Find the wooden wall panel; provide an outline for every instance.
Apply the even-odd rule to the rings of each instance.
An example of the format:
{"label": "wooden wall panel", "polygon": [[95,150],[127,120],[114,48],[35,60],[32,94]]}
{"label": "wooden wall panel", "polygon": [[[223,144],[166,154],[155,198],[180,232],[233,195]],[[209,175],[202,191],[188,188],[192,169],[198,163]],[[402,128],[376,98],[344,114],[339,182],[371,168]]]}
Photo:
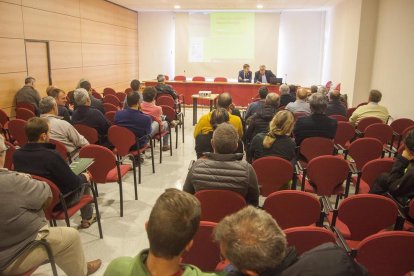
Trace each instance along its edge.
{"label": "wooden wall panel", "polygon": [[67,92],[75,89],[79,80],[83,78],[82,69],[83,68],[70,68],[66,69],[58,69],[52,70],[51,75],[52,73],[52,80],[53,84],[57,86]]}
{"label": "wooden wall panel", "polygon": [[0,38],[0,74],[15,72],[22,72],[22,71],[26,72],[25,48],[23,39],[16,39]]}
{"label": "wooden wall panel", "polygon": [[82,41],[86,43],[108,44],[117,45],[131,45],[137,42],[137,31],[132,29],[111,25],[103,23],[84,19],[83,18],[81,22],[82,26]]}
{"label": "wooden wall panel", "polygon": [[22,87],[24,86],[24,80],[26,76],[26,72],[20,72],[18,73],[0,74],[0,107],[3,108],[8,108],[14,106],[15,93]]}
{"label": "wooden wall panel", "polygon": [[24,25],[25,35],[27,39],[33,39],[55,41],[80,42],[80,19],[75,17],[58,14],[30,8],[23,7]]}
{"label": "wooden wall panel", "polygon": [[79,0],[26,0],[22,0],[22,5],[24,6],[31,7],[36,9],[48,11],[58,13],[70,15],[76,17],[80,17],[80,7]]}
{"label": "wooden wall panel", "polygon": [[21,5],[21,1],[23,0],[0,0],[0,2],[8,2],[9,3]]}
{"label": "wooden wall panel", "polygon": [[49,85],[48,64],[47,51],[47,47],[46,43],[42,42],[26,42],[26,51],[28,66],[28,74],[36,79],[35,86],[36,84],[36,88],[42,97],[46,96],[46,90]]}
{"label": "wooden wall panel", "polygon": [[21,10],[21,6],[16,5],[2,2],[0,2],[0,37],[15,38],[23,38],[23,22]]}
{"label": "wooden wall panel", "polygon": [[51,69],[67,68],[78,67],[82,67],[82,47],[81,43],[61,42],[55,42],[51,41],[50,44],[50,49]]}

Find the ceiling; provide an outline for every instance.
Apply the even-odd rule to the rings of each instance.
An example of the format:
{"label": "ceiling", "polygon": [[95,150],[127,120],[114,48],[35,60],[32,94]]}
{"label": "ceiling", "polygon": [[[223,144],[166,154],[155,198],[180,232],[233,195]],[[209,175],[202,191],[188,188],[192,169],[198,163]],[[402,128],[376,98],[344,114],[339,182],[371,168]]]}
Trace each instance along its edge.
{"label": "ceiling", "polygon": [[[112,2],[136,11],[198,11],[221,10],[229,10],[233,11],[237,10],[256,11],[272,11],[295,10],[316,10],[325,9],[332,5],[337,0],[220,0],[143,0],[109,0]],[[173,7],[179,4],[179,9]],[[262,5],[262,8],[258,8],[257,5]]]}

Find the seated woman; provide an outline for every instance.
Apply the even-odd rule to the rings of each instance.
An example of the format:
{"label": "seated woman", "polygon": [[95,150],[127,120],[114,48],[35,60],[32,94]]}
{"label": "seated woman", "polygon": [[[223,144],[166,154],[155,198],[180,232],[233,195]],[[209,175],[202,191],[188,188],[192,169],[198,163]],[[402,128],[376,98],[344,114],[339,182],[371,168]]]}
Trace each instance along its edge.
{"label": "seated woman", "polygon": [[267,133],[260,133],[256,135],[253,139],[249,149],[249,154],[252,158],[252,161],[259,158],[267,156],[275,156],[280,157],[294,163],[296,155],[295,148],[296,150],[296,145],[290,137],[294,124],[294,117],[293,113],[287,110],[283,110],[278,112],[277,112],[269,124],[270,131],[266,134]]}

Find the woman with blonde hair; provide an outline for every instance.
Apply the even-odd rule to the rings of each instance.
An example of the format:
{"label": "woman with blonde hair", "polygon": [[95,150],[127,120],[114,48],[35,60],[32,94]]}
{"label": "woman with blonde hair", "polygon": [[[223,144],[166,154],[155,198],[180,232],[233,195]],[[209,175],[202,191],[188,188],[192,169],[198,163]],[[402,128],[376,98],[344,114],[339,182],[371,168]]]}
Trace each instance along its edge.
{"label": "woman with blonde hair", "polygon": [[278,111],[269,124],[269,133],[260,133],[255,136],[252,141],[250,148],[250,156],[252,156],[253,161],[256,159],[267,156],[277,156],[292,162],[293,163],[295,162],[296,152],[295,153],[296,145],[290,137],[292,131],[294,126],[294,117],[293,113],[287,110]]}

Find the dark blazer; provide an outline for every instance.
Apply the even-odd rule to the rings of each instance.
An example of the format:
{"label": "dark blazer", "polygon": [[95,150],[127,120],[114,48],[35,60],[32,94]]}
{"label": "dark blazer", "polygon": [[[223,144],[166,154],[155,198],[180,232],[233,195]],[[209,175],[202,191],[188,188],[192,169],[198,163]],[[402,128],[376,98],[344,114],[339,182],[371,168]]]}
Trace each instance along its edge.
{"label": "dark blazer", "polygon": [[324,114],[312,114],[312,115],[300,118],[296,121],[293,132],[295,137],[296,144],[300,145],[303,140],[310,137],[323,137],[331,139],[335,137],[337,126],[337,120],[330,118]]}
{"label": "dark blazer", "polygon": [[[152,120],[150,116],[146,115],[139,110],[127,108],[127,109],[117,111],[114,120],[114,124],[120,126],[125,127],[132,131],[138,139],[142,137],[151,133],[151,128]],[[147,139],[139,139],[139,147],[143,146],[147,143]]]}
{"label": "dark blazer", "polygon": [[328,102],[326,112],[325,112],[327,116],[334,115],[341,115],[346,117],[347,110],[343,104],[342,104],[338,98],[338,100],[334,99],[336,100],[330,100],[332,101]]}
{"label": "dark blazer", "polygon": [[[251,83],[252,79],[252,71],[248,71],[247,75],[246,76],[245,78],[244,74],[244,70],[240,70],[238,76],[238,82],[242,82]],[[246,79],[248,80],[245,80]]]}
{"label": "dark blazer", "polygon": [[[270,78],[272,77],[276,77],[276,75],[271,72],[273,71],[269,70],[265,70],[265,75],[268,83],[270,82]],[[254,83],[259,82],[257,81],[261,82],[262,78],[262,76],[261,76],[259,71],[256,71],[255,74],[254,79]]]}
{"label": "dark blazer", "polygon": [[102,143],[106,141],[105,137],[108,133],[108,130],[111,124],[102,113],[98,110],[90,106],[80,105],[74,111],[72,117],[72,124],[80,124],[88,126],[92,128],[96,129],[100,137],[100,142]]}

